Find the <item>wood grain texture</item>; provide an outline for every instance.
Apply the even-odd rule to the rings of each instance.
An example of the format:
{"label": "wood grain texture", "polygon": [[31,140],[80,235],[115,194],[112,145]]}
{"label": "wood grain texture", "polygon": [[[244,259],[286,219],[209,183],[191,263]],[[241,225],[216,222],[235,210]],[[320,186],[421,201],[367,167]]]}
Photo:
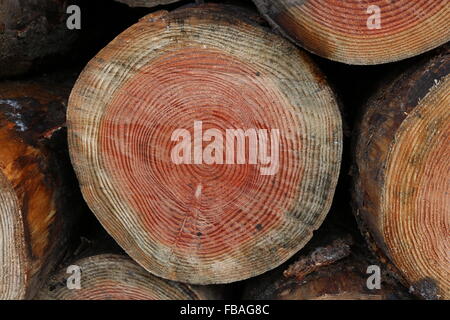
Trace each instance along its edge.
{"label": "wood grain texture", "polygon": [[66,209],[73,199],[72,194],[66,183],[68,161],[64,162],[60,156],[58,149],[64,146],[65,136],[60,136],[65,117],[65,108],[68,91],[57,87],[53,82],[53,89],[47,89],[41,82],[33,80],[25,82],[0,82],[0,293],[0,299],[22,299],[31,297],[35,293],[42,281],[64,252],[71,224],[75,220],[76,211]]}
{"label": "wood grain texture", "polygon": [[427,299],[448,299],[450,293],[449,240],[449,177],[450,89],[450,63],[448,49],[444,50],[428,62],[418,63],[396,79],[383,86],[368,104],[366,112],[358,132],[356,155],[356,176],[354,193],[356,214],[363,231],[376,245],[387,258],[395,265],[397,273],[401,275],[414,292]]}
{"label": "wood grain texture", "polygon": [[[254,0],[254,2],[273,27],[307,50],[325,58],[349,64],[366,65],[385,63],[396,61],[415,56],[444,44],[450,40],[450,3],[446,0],[411,0],[389,1],[378,0],[372,1],[326,0]],[[373,30],[368,27],[368,19],[376,12],[367,8],[374,5],[380,8],[381,27]]]}
{"label": "wood grain texture", "polygon": [[[342,137],[341,120],[336,101],[326,81],[310,59],[288,42],[242,16],[239,8],[209,5],[149,15],[120,35],[97,55],[85,68],[71,94],[68,111],[69,142],[72,159],[85,199],[101,223],[131,257],[149,271],[163,278],[198,284],[227,283],[255,276],[281,264],[306,244],[327,214],[336,185],[341,159]],[[204,130],[246,129],[255,128],[280,130],[279,171],[273,175],[260,175],[261,164],[217,165],[175,165],[171,159],[171,151],[176,144],[170,140],[173,131],[180,128],[191,132],[195,120],[203,121]]]}
{"label": "wood grain texture", "polygon": [[63,268],[56,275],[51,277],[47,283],[37,296],[36,299],[41,300],[196,300],[219,299],[221,295],[211,287],[193,286],[186,284],[169,281],[158,278],[150,274],[128,257],[116,254],[102,254],[92,256],[74,261],[71,265],[80,267],[81,271],[81,289],[67,289],[67,279],[71,275],[67,273],[67,268]]}
{"label": "wood grain texture", "polygon": [[66,26],[66,9],[68,5],[66,0],[0,0],[0,78],[23,74],[31,69],[36,61],[40,61],[44,58],[63,52],[67,51],[76,38],[76,32],[69,30]]}

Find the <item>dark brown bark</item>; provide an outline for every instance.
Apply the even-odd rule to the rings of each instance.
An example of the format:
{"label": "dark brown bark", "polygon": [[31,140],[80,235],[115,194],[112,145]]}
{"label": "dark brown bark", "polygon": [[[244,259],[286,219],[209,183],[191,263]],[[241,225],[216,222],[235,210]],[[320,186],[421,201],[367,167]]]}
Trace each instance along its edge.
{"label": "dark brown bark", "polygon": [[69,4],[66,0],[0,0],[0,78],[22,74],[30,70],[35,62],[55,54],[66,51],[74,40],[76,36],[76,31],[70,30],[66,27],[66,20],[68,16],[66,13],[66,9]]}
{"label": "dark brown bark", "polygon": [[277,269],[264,276],[250,281],[244,290],[244,299],[271,300],[369,300],[404,299],[409,297],[407,290],[394,282],[383,272],[381,279],[381,289],[368,289],[367,280],[370,275],[367,271],[368,266],[373,265],[373,261],[359,248],[354,247],[352,238],[348,235],[340,236],[334,235],[319,241],[322,245],[315,244],[309,247],[309,251],[299,256],[295,262]]}

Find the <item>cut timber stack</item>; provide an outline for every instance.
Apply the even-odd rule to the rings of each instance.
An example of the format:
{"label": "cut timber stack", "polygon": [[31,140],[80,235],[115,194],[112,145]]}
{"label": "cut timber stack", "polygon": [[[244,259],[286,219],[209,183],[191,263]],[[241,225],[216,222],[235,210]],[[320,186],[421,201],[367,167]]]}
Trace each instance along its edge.
{"label": "cut timber stack", "polygon": [[407,0],[385,1],[321,0],[253,0],[261,12],[277,30],[301,46],[312,52],[325,58],[345,63],[362,65],[377,64],[396,61],[417,55],[437,47],[450,40],[450,0]]}
{"label": "cut timber stack", "polygon": [[385,300],[406,299],[410,298],[406,290],[383,274],[379,288],[368,289],[367,280],[371,274],[367,274],[367,269],[371,264],[370,260],[358,250],[353,248],[351,236],[339,237],[325,245],[315,245],[308,254],[300,256],[294,263],[269,273],[259,278],[249,281],[244,292],[244,299],[269,300]]}
{"label": "cut timber stack", "polygon": [[67,0],[0,0],[0,78],[9,76],[18,75],[26,72],[32,68],[34,62],[55,54],[67,51],[71,44],[75,39],[76,33],[66,27],[66,16]]}
{"label": "cut timber stack", "polygon": [[382,87],[378,94],[368,103],[367,110],[359,128],[356,149],[356,184],[354,192],[357,217],[365,234],[389,259],[413,291],[428,299],[450,299],[449,243],[450,189],[450,55],[446,48],[441,53],[426,63],[417,64],[394,81]]}
{"label": "cut timber stack", "polygon": [[19,299],[32,297],[49,271],[53,268],[66,249],[70,227],[75,218],[76,213],[72,204],[73,194],[67,185],[70,169],[70,163],[67,155],[64,163],[65,136],[60,129],[64,125],[66,100],[68,96],[68,90],[60,89],[53,83],[40,80],[24,82],[0,82],[0,295],[0,299]]}
{"label": "cut timber stack", "polygon": [[[336,101],[324,78],[307,56],[290,43],[256,24],[253,20],[242,16],[241,9],[225,6],[208,5],[149,15],[117,37],[88,64],[78,80],[71,94],[68,111],[69,143],[72,159],[85,199],[101,223],[130,256],[151,273],[167,279],[198,284],[227,283],[259,275],[283,263],[306,244],[327,215],[333,196],[340,168],[342,141],[341,119]],[[259,132],[260,140],[251,148],[252,134],[240,141],[234,137],[225,139],[225,133],[228,129]]]}
{"label": "cut timber stack", "polygon": [[[62,269],[59,273],[51,278],[41,292],[37,295],[37,299],[42,300],[197,300],[218,299],[221,297],[210,287],[195,286],[164,280],[156,277],[150,274],[132,260],[125,256],[114,254],[103,254],[92,256],[75,261],[72,265],[80,268],[80,289],[69,289],[67,283],[71,283],[71,272],[67,273],[67,268]],[[73,275],[77,276],[74,271]]]}

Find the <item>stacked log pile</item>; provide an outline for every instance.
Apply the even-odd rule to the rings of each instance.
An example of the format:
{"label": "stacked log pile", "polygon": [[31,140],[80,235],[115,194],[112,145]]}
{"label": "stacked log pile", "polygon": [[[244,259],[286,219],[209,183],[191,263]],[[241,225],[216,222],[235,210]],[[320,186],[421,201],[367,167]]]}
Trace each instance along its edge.
{"label": "stacked log pile", "polygon": [[[450,299],[449,229],[450,87],[450,3],[446,1],[362,1],[282,0],[213,1],[141,0],[104,0],[101,5],[79,0],[82,32],[68,29],[69,7],[76,4],[61,0],[0,1],[0,299],[87,300],[197,300],[219,299],[338,300]],[[126,25],[113,39],[99,30],[118,30],[118,25]],[[111,7],[114,16],[100,21]],[[123,24],[95,27],[116,20]]]}

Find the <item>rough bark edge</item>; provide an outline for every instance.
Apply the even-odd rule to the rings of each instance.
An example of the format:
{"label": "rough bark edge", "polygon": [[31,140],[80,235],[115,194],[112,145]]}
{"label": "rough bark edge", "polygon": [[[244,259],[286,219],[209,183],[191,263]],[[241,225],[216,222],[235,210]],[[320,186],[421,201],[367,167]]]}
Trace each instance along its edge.
{"label": "rough bark edge", "polygon": [[[428,294],[429,288],[433,284],[427,282],[414,284],[410,284],[404,277],[399,269],[393,264],[387,247],[371,213],[376,210],[365,192],[361,182],[361,177],[372,176],[368,180],[379,186],[373,190],[379,190],[384,182],[385,164],[396,135],[402,124],[410,113],[441,79],[449,74],[450,46],[446,44],[435,51],[417,59],[412,67],[397,70],[388,76],[385,82],[380,85],[375,94],[371,97],[363,108],[364,112],[358,126],[354,130],[355,134],[352,143],[354,162],[351,169],[353,183],[352,196],[352,207],[360,232],[364,237],[369,248],[388,271],[391,276],[409,288],[411,292],[421,298],[432,300],[436,298]],[[380,137],[390,142],[384,152],[380,152],[378,160],[383,166],[378,166],[379,172],[372,174],[361,171],[359,159],[364,159],[367,167],[378,167],[372,163],[366,161],[365,155],[375,147],[367,147],[370,143]],[[383,126],[387,118],[394,120],[390,127]],[[376,205],[380,207],[381,193],[379,191],[378,198],[374,196],[378,201]],[[363,134],[372,133],[369,138]],[[421,84],[416,80],[422,79]],[[398,108],[399,104],[403,108]]]}

